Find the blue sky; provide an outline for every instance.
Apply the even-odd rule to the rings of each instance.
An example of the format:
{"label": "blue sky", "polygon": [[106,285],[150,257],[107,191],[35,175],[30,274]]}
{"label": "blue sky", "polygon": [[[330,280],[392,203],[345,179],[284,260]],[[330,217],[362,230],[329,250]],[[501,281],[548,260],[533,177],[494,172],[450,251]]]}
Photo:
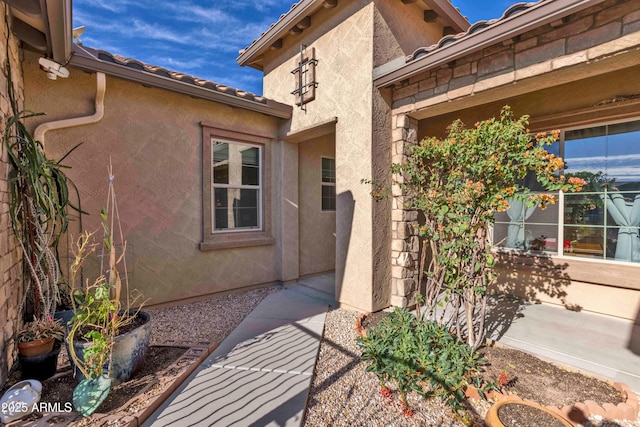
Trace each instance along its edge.
{"label": "blue sky", "polygon": [[[206,1],[130,0],[74,0],[73,5],[73,27],[84,25],[87,27],[81,39],[85,46],[101,49],[152,64],[258,94],[262,94],[261,73],[251,68],[238,66],[236,60],[239,50],[247,46],[290,8],[295,0],[210,0]],[[517,2],[510,0],[452,0],[472,24],[478,20],[497,18],[511,5]]]}

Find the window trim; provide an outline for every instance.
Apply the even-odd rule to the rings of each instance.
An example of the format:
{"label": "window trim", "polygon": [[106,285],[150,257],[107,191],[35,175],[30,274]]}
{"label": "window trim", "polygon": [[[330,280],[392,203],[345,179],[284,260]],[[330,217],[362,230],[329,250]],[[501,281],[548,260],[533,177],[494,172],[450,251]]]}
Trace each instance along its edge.
{"label": "window trim", "polygon": [[[263,231],[263,202],[262,198],[263,188],[263,173],[264,166],[263,149],[263,145],[250,143],[233,141],[226,139],[212,137],[208,142],[213,145],[216,142],[232,144],[250,147],[258,148],[259,152],[259,168],[258,185],[238,185],[219,183],[217,184],[213,182],[214,175],[213,154],[213,150],[211,150],[211,165],[210,169],[211,191],[211,200],[213,201],[216,188],[238,189],[241,190],[246,189],[258,191],[257,211],[257,227],[251,228],[216,229],[213,225],[215,222],[215,209],[211,208],[211,216],[210,220],[212,225],[212,234],[229,233],[248,232]],[[228,165],[229,160],[226,160]]]}
{"label": "window trim", "polygon": [[[534,251],[523,249],[492,246],[493,251],[499,254],[517,256],[524,259],[532,257],[549,258],[561,262],[569,263],[574,260],[581,262],[601,264],[605,264],[608,266],[619,266],[624,269],[629,267],[636,268],[640,267],[640,262],[622,261],[607,258],[583,257],[572,255],[565,255],[563,242],[565,233],[564,210],[564,192],[560,191],[558,194],[558,219],[557,223],[558,231],[558,249],[555,251]],[[564,152],[565,132],[570,131],[601,126],[606,126],[629,122],[640,121],[640,116],[636,115],[634,116],[623,116],[609,119],[609,120],[594,121],[577,124],[573,123],[561,128],[560,147],[560,157],[564,158]],[[491,244],[493,245],[493,229],[495,225],[492,225],[489,232]],[[618,287],[632,289],[636,289],[636,286],[622,286],[618,285]],[[611,286],[616,286],[614,284],[604,280],[603,284]],[[580,280],[582,281],[589,282],[588,280]]]}
{"label": "window trim", "polygon": [[[271,174],[270,167],[272,135],[265,134],[249,133],[207,124],[201,122],[202,132],[202,235],[199,247],[202,251],[266,245],[274,244],[275,240],[271,233]],[[260,191],[259,204],[261,208],[259,213],[261,228],[251,229],[225,230],[215,230],[213,207],[213,169],[212,144],[213,140],[235,143],[260,147],[260,158],[262,166],[260,172]]]}

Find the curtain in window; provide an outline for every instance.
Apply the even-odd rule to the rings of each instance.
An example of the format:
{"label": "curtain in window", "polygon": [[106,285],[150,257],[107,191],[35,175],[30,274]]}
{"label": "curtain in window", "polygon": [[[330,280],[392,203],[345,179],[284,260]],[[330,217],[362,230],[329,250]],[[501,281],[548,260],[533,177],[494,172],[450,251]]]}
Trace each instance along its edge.
{"label": "curtain in window", "polygon": [[524,222],[532,215],[536,208],[536,205],[528,207],[524,201],[516,198],[509,198],[508,201],[510,206],[506,211],[507,214],[510,220],[507,231],[507,237],[505,247],[514,248],[526,249],[525,244]]}
{"label": "curtain in window", "polygon": [[602,194],[601,198],[605,201],[608,212],[620,228],[618,232],[618,237],[615,255],[615,260],[636,261],[640,261],[640,237],[637,226],[640,226],[640,195],[636,196],[633,202],[629,202],[625,200],[622,194],[617,193],[609,194]]}

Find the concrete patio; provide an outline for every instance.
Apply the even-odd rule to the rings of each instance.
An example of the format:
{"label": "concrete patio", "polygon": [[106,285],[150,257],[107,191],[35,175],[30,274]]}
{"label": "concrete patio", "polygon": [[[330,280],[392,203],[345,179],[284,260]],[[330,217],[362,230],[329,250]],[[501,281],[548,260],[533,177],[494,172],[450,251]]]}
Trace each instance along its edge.
{"label": "concrete patio", "polygon": [[585,312],[571,311],[555,305],[526,303],[507,297],[502,297],[494,310],[489,316],[488,328],[492,339],[496,339],[500,344],[523,350],[538,356],[614,382],[624,382],[636,393],[640,393],[640,325],[622,319]]}

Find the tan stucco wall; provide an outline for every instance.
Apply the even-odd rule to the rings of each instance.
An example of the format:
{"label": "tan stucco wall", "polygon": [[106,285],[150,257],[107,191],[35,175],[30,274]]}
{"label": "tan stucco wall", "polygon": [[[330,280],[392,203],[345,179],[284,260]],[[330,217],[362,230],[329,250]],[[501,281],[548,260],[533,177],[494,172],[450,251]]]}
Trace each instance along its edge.
{"label": "tan stucco wall", "polygon": [[[97,230],[99,225],[99,210],[106,204],[107,166],[112,160],[121,219],[128,248],[127,260],[132,286],[139,288],[153,304],[281,280],[277,244],[252,247],[202,251],[198,249],[202,238],[202,136],[201,121],[213,126],[276,136],[278,123],[274,118],[240,109],[107,77],[104,117],[99,123],[76,128],[49,132],[46,136],[46,152],[57,159],[78,142],[84,143],[64,161],[72,167],[68,174],[79,188],[83,209],[92,215],[82,217],[84,230]],[[32,110],[47,112],[47,116],[30,122],[32,127],[43,121],[92,114],[95,89],[95,75],[70,68],[70,78],[50,82],[40,70],[32,55],[24,61],[25,77],[30,83],[26,91],[26,105]],[[271,168],[271,181],[264,185],[273,189],[282,181],[277,172],[281,166],[274,154],[264,162]],[[272,221],[278,222],[278,210],[272,196]],[[273,224],[274,233],[279,233],[280,225]],[[77,236],[78,229],[76,225],[71,228]]]}
{"label": "tan stucco wall", "polygon": [[390,269],[390,202],[374,202],[369,194],[370,188],[361,183],[361,179],[386,180],[391,157],[390,144],[391,131],[390,100],[372,88],[372,69],[376,65],[409,53],[418,46],[431,44],[440,37],[443,28],[438,24],[426,24],[422,19],[422,14],[410,5],[381,1],[358,0],[349,2],[340,2],[335,9],[322,9],[313,15],[311,27],[304,30],[303,35],[285,37],[282,49],[266,52],[264,62],[264,93],[266,97],[287,103],[293,103],[294,80],[291,71],[294,67],[301,43],[315,49],[318,64],[316,68],[316,99],[306,105],[306,113],[295,107],[291,122],[282,132],[292,132],[337,118],[335,134],[337,178],[336,245],[336,297],[342,305],[374,311],[388,306],[391,294]]}
{"label": "tan stucco wall", "polygon": [[285,103],[293,103],[294,80],[290,72],[295,66],[295,59],[299,54],[299,43],[304,43],[315,50],[318,63],[316,70],[316,79],[318,83],[315,100],[307,104],[307,112],[294,108],[293,117],[287,131],[291,132],[338,117],[335,135],[337,179],[336,244],[336,267],[337,297],[341,303],[358,308],[367,309],[377,306],[372,299],[372,284],[374,280],[372,237],[372,201],[366,186],[359,183],[362,178],[371,178],[372,90],[372,49],[373,7],[365,0],[340,2],[336,8],[321,10],[313,16],[313,25],[304,32],[302,37],[287,37],[281,50],[268,52],[265,61],[264,96]]}
{"label": "tan stucco wall", "polygon": [[425,23],[422,11],[414,3],[404,4],[400,2],[391,2],[387,0],[374,0],[376,10],[375,21],[376,27],[374,37],[374,47],[375,51],[374,68],[399,57],[410,55],[418,48],[428,46],[439,40],[443,34],[443,26],[438,22]]}
{"label": "tan stucco wall", "polygon": [[335,148],[333,134],[330,134],[303,142],[299,144],[299,233],[300,263],[299,272],[300,276],[335,270],[335,238],[336,216],[335,211],[322,211],[322,181],[321,158],[335,158]]}
{"label": "tan stucco wall", "polygon": [[[22,275],[20,251],[14,236],[9,216],[10,193],[8,181],[9,165],[8,153],[2,143],[0,158],[0,306],[0,389],[4,385],[8,373],[16,359],[13,343],[13,337],[16,330],[21,321],[18,311],[22,298],[22,292],[21,279]],[[11,78],[19,110],[23,109],[23,81],[20,63],[20,54],[17,41],[5,24],[6,5],[3,1],[0,5],[0,32],[3,42],[0,53],[0,127],[4,132],[7,118],[13,114],[8,94],[8,81],[9,71],[6,66],[8,57],[11,67]]]}
{"label": "tan stucco wall", "polygon": [[567,256],[538,257],[519,253],[499,252],[496,271],[498,279],[490,291],[515,295],[531,301],[540,301],[563,306],[573,310],[583,310],[623,318],[640,323],[640,284],[636,279],[639,266],[630,264]]}

